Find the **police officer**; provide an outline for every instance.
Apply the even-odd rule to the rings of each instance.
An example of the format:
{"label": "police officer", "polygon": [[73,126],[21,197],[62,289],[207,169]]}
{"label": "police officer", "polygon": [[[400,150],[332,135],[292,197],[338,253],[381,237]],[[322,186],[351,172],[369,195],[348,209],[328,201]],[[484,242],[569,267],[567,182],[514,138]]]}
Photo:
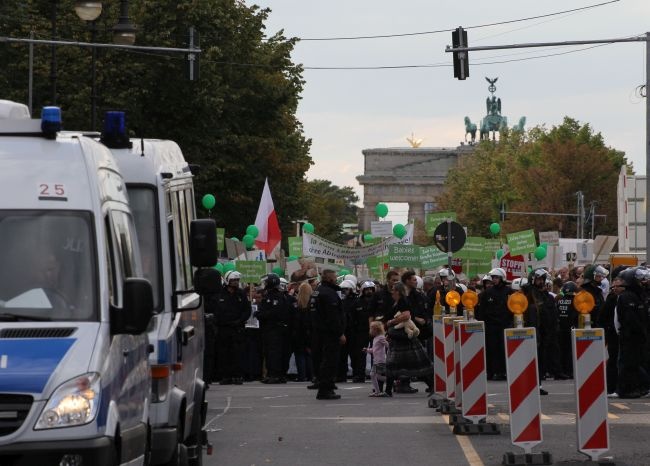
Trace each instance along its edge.
{"label": "police officer", "polygon": [[[559,358],[559,348],[557,330],[558,324],[557,311],[554,299],[548,291],[546,284],[546,280],[549,276],[548,271],[542,268],[538,268],[530,273],[528,281],[531,285],[530,289],[529,304],[529,312],[534,315],[537,323],[538,335],[538,362],[541,381],[545,379],[547,373],[554,376],[555,379],[562,380],[567,379],[566,375],[561,373]],[[544,390],[540,390],[540,394],[546,394]]]}
{"label": "police officer", "polygon": [[340,350],[336,382],[347,382],[348,366],[348,358],[352,364],[354,357],[353,339],[352,334],[353,330],[352,325],[353,315],[355,310],[357,297],[356,292],[356,285],[352,280],[344,279],[339,286],[341,288],[343,309],[345,317],[345,331],[346,343],[342,345]]}
{"label": "police officer", "polygon": [[636,276],[637,268],[631,268],[621,271],[614,280],[613,287],[624,289],[619,295],[615,311],[615,317],[619,338],[618,395],[622,398],[639,398],[648,388],[641,379],[642,359],[642,349],[645,345],[647,337],[646,328],[646,312],[643,300],[643,292]]}
{"label": "police officer", "polygon": [[574,296],[578,289],[577,284],[571,281],[567,281],[562,285],[561,290],[556,300],[556,304],[558,316],[558,338],[560,353],[560,365],[562,373],[569,377],[573,377],[571,330],[577,327],[578,323],[578,314],[573,305]]}
{"label": "police officer", "polygon": [[579,284],[582,290],[589,292],[593,297],[596,304],[590,314],[592,323],[598,321],[598,313],[604,303],[604,299],[602,291],[596,278],[596,271],[598,266],[592,264],[585,266],[585,267],[581,276],[579,279]]}
{"label": "police officer", "polygon": [[242,384],[242,372],[239,362],[244,340],[244,326],[251,314],[251,305],[246,294],[240,287],[241,273],[230,270],[224,276],[225,288],[218,296],[214,313],[218,336],[216,341],[218,369],[221,377],[220,384],[225,385],[233,383]]}
{"label": "police officer", "polygon": [[506,282],[506,272],[501,268],[493,268],[488,274],[491,279],[491,284],[479,296],[479,301],[476,311],[476,319],[485,322],[486,358],[486,371],[488,380],[506,380],[504,330],[512,324],[512,316],[507,307],[508,296],[512,293]]}
{"label": "police officer", "polygon": [[[444,268],[439,271],[439,276],[441,281],[440,296],[440,301],[443,307],[443,314],[450,314],[450,307],[446,301],[446,294],[450,291],[455,290],[462,296],[463,292],[462,288],[456,284],[456,277],[454,271],[449,268]],[[459,303],[456,308],[457,315],[462,315],[463,311],[463,307],[462,303]]]}
{"label": "police officer", "polygon": [[291,305],[280,288],[280,277],[274,273],[266,275],[265,286],[265,293],[259,305],[256,316],[259,321],[262,334],[263,353],[266,363],[267,375],[261,382],[271,384],[286,383],[286,375],[285,360],[290,336],[289,325],[291,318]]}
{"label": "police officer", "polygon": [[209,283],[208,291],[204,295],[205,302],[204,306],[205,336],[204,362],[203,366],[205,383],[209,384],[213,382],[216,376],[215,371],[216,367],[215,354],[217,334],[217,329],[214,315],[219,295],[223,291],[222,284],[222,278],[220,272],[215,269],[210,269],[207,279]]}
{"label": "police officer", "polygon": [[325,269],[321,275],[321,283],[311,297],[312,307],[314,314],[314,342],[320,348],[320,365],[318,369],[318,392],[316,398],[320,400],[331,400],[341,398],[334,391],[334,381],[337,371],[340,348],[346,341],[345,334],[345,319],[342,301],[340,293],[341,289],[336,283],[337,279],[335,270]]}

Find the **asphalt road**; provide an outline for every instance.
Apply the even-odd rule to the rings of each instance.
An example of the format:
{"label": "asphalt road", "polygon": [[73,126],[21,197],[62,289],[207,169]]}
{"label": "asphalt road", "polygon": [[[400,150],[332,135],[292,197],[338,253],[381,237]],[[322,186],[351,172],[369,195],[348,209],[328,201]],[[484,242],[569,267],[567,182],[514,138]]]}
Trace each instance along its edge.
{"label": "asphalt road", "polygon": [[[452,434],[447,417],[428,407],[423,383],[412,384],[421,391],[412,395],[397,394],[392,398],[369,398],[370,383],[358,384],[351,383],[339,384],[340,401],[320,401],[315,399],[315,392],[306,389],[306,383],[288,383],[284,385],[266,385],[256,382],[237,386],[212,385],[208,393],[209,408],[207,426],[214,453],[203,460],[206,465],[251,466],[273,465],[294,466],[315,466],[353,464],[379,466],[412,465],[499,465],[505,452],[522,453],[521,449],[511,445],[505,382],[488,382],[489,422],[499,424],[501,435],[459,436]],[[584,464],[587,457],[576,451],[575,403],[573,381],[549,381],[543,385],[551,394],[542,397],[543,443],[534,448],[534,452],[549,451],[556,465]],[[650,399],[622,400],[612,399],[609,403],[610,439],[611,450],[603,456],[611,457],[616,465],[650,465]]]}

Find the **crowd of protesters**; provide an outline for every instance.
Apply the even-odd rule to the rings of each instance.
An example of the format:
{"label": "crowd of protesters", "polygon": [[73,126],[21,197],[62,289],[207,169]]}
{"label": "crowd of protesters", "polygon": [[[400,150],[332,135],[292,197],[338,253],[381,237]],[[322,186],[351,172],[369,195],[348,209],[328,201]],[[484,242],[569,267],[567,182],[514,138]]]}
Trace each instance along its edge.
{"label": "crowd of protesters", "polygon": [[[461,295],[469,289],[477,292],[479,297],[474,316],[485,323],[487,376],[489,380],[506,380],[503,330],[513,326],[513,317],[507,305],[509,295],[519,290],[527,297],[528,307],[524,314],[524,325],[537,329],[539,374],[541,379],[563,380],[572,378],[571,330],[581,325],[584,319],[573,306],[574,295],[583,290],[593,295],[595,305],[590,314],[591,326],[604,328],[608,354],[607,369],[607,392],[610,397],[633,398],[646,395],[650,387],[650,351],[648,339],[650,292],[650,270],[643,267],[609,269],[599,264],[551,271],[538,267],[525,277],[508,281],[504,270],[496,267],[483,277],[461,279],[451,269],[443,268],[434,274],[421,277],[412,271],[388,271],[384,284],[370,280],[359,280],[353,275],[338,276],[334,270],[324,269],[321,274],[290,283],[273,273],[263,277],[262,286],[244,289],[240,284],[241,275],[235,271],[226,272],[220,292],[206,297],[206,323],[205,379],[224,385],[258,380],[268,384],[287,383],[287,379],[309,383],[308,388],[316,390],[318,399],[338,399],[336,383],[371,381],[371,397],[391,397],[393,392],[414,393],[418,390],[409,384],[413,379],[425,382],[428,391],[433,391],[433,312],[437,302],[443,314],[451,313],[445,298],[448,292],[455,290]],[[288,376],[292,355],[295,362],[296,376]],[[462,303],[455,310],[462,314]],[[540,386],[540,394],[548,393]]]}

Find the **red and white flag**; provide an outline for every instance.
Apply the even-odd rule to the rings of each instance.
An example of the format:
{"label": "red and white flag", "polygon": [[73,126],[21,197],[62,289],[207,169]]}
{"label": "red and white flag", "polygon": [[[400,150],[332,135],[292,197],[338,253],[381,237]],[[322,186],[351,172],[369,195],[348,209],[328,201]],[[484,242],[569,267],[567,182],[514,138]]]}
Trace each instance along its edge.
{"label": "red and white flag", "polygon": [[266,179],[260,203],[255,222],[255,226],[259,229],[259,233],[255,241],[256,248],[266,251],[267,258],[273,251],[280,248],[281,234],[268,183],[268,179]]}

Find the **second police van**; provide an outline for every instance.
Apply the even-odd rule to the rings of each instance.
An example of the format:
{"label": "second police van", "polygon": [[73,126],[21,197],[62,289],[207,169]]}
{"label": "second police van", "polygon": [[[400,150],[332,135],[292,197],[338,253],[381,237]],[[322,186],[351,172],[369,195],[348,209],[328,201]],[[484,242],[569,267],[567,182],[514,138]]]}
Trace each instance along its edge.
{"label": "second police van", "polygon": [[217,286],[213,268],[199,269],[196,276],[193,267],[210,267],[216,264],[216,226],[212,219],[196,219],[192,171],[178,145],[173,141],[152,139],[128,139],[125,130],[125,116],[123,112],[107,112],[104,131],[101,140],[112,152],[124,177],[136,226],[145,276],[153,285],[155,314],[149,329],[149,337],[154,349],[150,356],[152,371],[152,402],[150,409],[152,432],[152,464],[201,464],[203,446],[208,444],[204,428],[207,410],[205,399],[206,384],[203,379],[204,315],[201,294],[210,291],[210,285]]}

